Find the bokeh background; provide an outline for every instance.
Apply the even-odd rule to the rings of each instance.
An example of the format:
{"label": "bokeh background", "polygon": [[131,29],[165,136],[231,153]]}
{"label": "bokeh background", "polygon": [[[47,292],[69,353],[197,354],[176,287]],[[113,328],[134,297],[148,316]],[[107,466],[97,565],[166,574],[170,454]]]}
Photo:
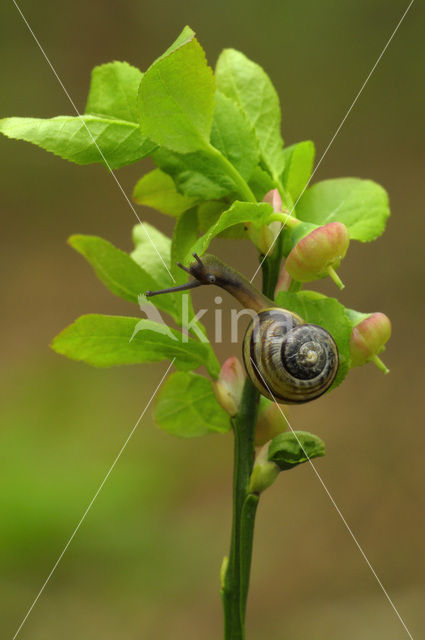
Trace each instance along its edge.
{"label": "bokeh background", "polygon": [[[60,358],[47,347],[53,336],[80,314],[88,312],[135,314],[131,305],[112,296],[94,276],[86,263],[64,243],[71,233],[99,234],[127,251],[135,218],[109,173],[100,166],[77,167],[29,145],[0,138],[1,178],[2,304],[0,492],[0,636],[12,637],[166,368],[164,364],[100,370]],[[374,179],[388,188],[393,212],[385,235],[372,245],[353,244],[339,272],[347,287],[339,296],[343,303],[363,311],[382,310],[392,318],[394,334],[383,358],[392,371],[385,377],[372,364],[352,371],[339,389],[314,403],[291,411],[292,425],[317,432],[327,442],[327,454],[316,466],[414,637],[419,637],[424,621],[423,432],[423,349],[424,125],[424,4],[416,1],[319,169],[315,177],[357,176]],[[214,640],[222,636],[218,571],[229,544],[231,511],[232,435],[185,441],[173,438],[155,427],[151,409],[143,420],[20,633],[21,639],[108,639]],[[175,38],[186,22],[195,29],[212,65],[223,47],[236,47],[261,64],[272,77],[282,101],[284,141],[314,140],[320,157],[406,7],[407,0],[229,2],[106,0],[34,3],[22,0],[21,8],[78,107],[83,110],[92,66],[115,59],[126,60],[144,70]],[[311,468],[306,465],[282,476],[263,497],[258,513],[248,616],[248,638],[275,640],[333,639],[396,640],[408,637]],[[2,70],[1,115],[49,116],[72,113],[72,108],[11,1],[2,2],[0,28]],[[257,265],[254,251],[221,239],[213,249],[249,276]],[[117,172],[127,193],[150,165],[146,161]],[[170,232],[170,221],[150,210],[138,209],[143,218]],[[234,352],[235,345],[223,344],[218,351],[222,361]],[[195,300],[199,306],[211,303],[209,292],[198,291]],[[333,284],[322,283],[318,289],[335,296]]]}

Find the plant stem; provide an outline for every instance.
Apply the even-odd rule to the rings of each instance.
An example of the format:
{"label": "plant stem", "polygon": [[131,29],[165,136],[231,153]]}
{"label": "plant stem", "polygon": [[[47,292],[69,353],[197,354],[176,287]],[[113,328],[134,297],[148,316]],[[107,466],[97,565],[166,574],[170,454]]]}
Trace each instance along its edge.
{"label": "plant stem", "polygon": [[248,491],[249,483],[254,461],[254,431],[259,394],[248,378],[245,384],[239,412],[232,420],[234,435],[234,471],[233,494],[233,516],[231,544],[227,568],[222,589],[222,597],[224,613],[224,640],[244,640],[245,636],[244,625],[244,617],[249,579],[249,571],[251,560],[254,519],[252,515],[252,508],[244,511],[245,502],[249,496]]}
{"label": "plant stem", "polygon": [[[245,640],[245,616],[249,585],[255,518],[259,495],[249,492],[249,485],[255,458],[254,435],[259,397],[259,393],[248,378],[245,383],[239,412],[232,420],[234,438],[233,517],[230,554],[223,564],[221,593],[224,613],[224,640]],[[278,261],[267,258],[263,264],[263,293],[272,298],[279,267]]]}

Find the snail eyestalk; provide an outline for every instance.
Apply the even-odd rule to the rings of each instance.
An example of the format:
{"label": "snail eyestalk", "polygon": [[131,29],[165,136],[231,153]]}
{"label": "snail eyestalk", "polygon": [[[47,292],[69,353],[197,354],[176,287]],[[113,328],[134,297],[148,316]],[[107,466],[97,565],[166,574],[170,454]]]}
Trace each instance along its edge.
{"label": "snail eyestalk", "polygon": [[148,298],[161,294],[169,293],[191,289],[202,285],[202,283],[196,280],[182,285],[161,290],[153,291],[147,290],[144,295]]}

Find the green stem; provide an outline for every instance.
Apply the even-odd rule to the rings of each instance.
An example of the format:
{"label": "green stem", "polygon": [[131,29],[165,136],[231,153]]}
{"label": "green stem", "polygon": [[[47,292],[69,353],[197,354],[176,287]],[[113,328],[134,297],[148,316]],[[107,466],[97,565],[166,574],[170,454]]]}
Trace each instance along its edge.
{"label": "green stem", "polygon": [[282,223],[286,228],[293,229],[301,223],[301,221],[292,216],[288,213],[282,212],[274,212],[270,217],[269,222],[278,221]]}
{"label": "green stem", "polygon": [[248,378],[245,384],[239,413],[232,420],[234,435],[234,473],[233,496],[233,519],[230,551],[222,588],[222,597],[224,613],[224,640],[244,640],[245,636],[244,624],[246,601],[248,591],[249,575],[249,569],[251,560],[254,517],[246,519],[247,513],[244,506],[249,495],[248,491],[249,483],[254,461],[254,430],[257,411],[259,394]]}
{"label": "green stem", "polygon": [[[245,615],[249,584],[256,510],[260,496],[249,492],[250,479],[253,470],[255,453],[254,437],[259,397],[259,393],[248,378],[245,383],[239,412],[232,420],[234,436],[234,471],[233,494],[233,518],[230,553],[223,563],[221,578],[222,587],[221,592],[224,614],[224,640],[245,640]],[[268,259],[263,262],[263,293],[272,298],[279,267],[278,262]]]}
{"label": "green stem", "polygon": [[217,149],[210,144],[206,148],[206,150],[210,155],[214,157],[233,181],[240,195],[245,201],[252,202],[257,202],[257,201],[252,191],[247,183],[229,160]]}

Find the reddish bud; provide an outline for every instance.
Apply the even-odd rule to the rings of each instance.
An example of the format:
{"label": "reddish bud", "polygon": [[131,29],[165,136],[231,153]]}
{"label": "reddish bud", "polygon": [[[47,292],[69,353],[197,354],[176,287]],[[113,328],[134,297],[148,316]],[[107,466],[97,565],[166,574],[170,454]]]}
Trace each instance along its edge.
{"label": "reddish bud", "polygon": [[267,192],[263,199],[263,202],[270,203],[273,208],[274,212],[281,212],[282,210],[282,200],[278,190],[274,189],[268,192]]}
{"label": "reddish bud", "polygon": [[377,355],[382,351],[391,334],[391,323],[388,317],[384,313],[376,312],[369,315],[353,328],[350,340],[351,364],[352,367],[362,365],[370,361],[374,362],[385,374],[389,371]]}
{"label": "reddish bud", "polygon": [[221,369],[218,380],[214,386],[215,394],[219,403],[231,417],[236,415],[239,409],[244,385],[246,377],[244,369],[242,365],[236,356],[232,356],[225,361]]}
{"label": "reddish bud", "polygon": [[288,255],[285,266],[291,277],[300,282],[307,282],[330,276],[340,288],[344,286],[333,269],[338,267],[346,253],[349,245],[349,233],[345,225],[339,222],[331,222],[312,231],[298,242]]}

